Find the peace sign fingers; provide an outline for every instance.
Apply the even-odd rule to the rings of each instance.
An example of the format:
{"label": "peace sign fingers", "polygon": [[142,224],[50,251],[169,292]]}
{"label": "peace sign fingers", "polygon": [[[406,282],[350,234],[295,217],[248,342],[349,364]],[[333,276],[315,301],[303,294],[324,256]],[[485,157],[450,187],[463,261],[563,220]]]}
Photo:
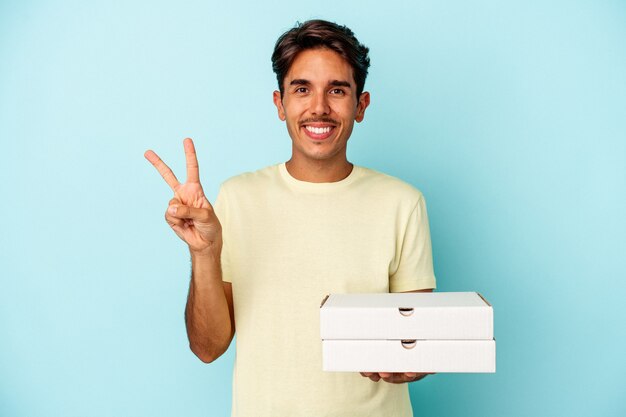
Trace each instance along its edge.
{"label": "peace sign fingers", "polygon": [[186,160],[187,172],[187,182],[198,183],[200,182],[199,177],[199,168],[195,148],[192,139],[186,138],[184,141],[184,147]]}
{"label": "peace sign fingers", "polygon": [[[163,178],[173,191],[176,191],[176,189],[180,184],[176,177],[172,171],[161,159],[153,150],[147,150],[144,155],[147,160],[154,166]],[[194,156],[195,158],[195,151]]]}

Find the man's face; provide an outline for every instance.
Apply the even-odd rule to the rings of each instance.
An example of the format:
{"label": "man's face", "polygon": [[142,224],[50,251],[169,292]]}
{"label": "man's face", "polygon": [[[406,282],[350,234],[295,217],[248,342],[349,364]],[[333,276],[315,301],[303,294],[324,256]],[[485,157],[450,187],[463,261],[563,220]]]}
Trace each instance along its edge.
{"label": "man's face", "polygon": [[369,103],[369,93],[365,92],[357,99],[352,67],[336,52],[323,48],[305,50],[298,54],[284,80],[284,93],[282,100],[279,91],[274,91],[274,102],[278,110],[279,118],[287,123],[288,131],[293,143],[292,160],[329,161],[346,161],[346,145],[353,129],[354,121],[362,122],[365,110]]}

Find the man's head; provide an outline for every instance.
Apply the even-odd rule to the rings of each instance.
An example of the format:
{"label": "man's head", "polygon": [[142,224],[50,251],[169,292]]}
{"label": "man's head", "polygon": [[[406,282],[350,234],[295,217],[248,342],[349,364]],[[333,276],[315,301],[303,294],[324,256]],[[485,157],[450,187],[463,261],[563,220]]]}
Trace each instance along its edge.
{"label": "man's head", "polygon": [[277,40],[272,57],[272,64],[273,70],[276,74],[280,93],[284,95],[284,79],[297,55],[306,49],[326,48],[339,54],[352,67],[357,97],[363,92],[370,62],[368,54],[369,49],[358,41],[351,30],[345,26],[322,20],[311,20],[297,25],[293,28],[286,32]]}
{"label": "man's head", "polygon": [[370,100],[369,93],[363,91],[369,60],[366,47],[359,43],[348,28],[324,21],[316,20],[306,22],[287,32],[279,38],[272,59],[280,90],[274,92],[273,99],[278,111],[279,118],[285,122],[293,144],[291,162],[299,165],[322,162],[337,167],[347,168],[346,150],[347,142],[352,133],[354,122],[361,122]]}

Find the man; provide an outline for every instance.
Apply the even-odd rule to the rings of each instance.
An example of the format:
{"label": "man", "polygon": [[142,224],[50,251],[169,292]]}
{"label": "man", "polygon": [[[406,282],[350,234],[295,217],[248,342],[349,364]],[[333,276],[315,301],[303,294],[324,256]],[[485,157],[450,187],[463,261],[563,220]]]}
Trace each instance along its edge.
{"label": "man", "polygon": [[368,49],[357,40],[348,28],[317,19],[297,26],[279,37],[272,58],[280,89],[272,94],[280,120],[285,121],[292,141],[292,155],[290,161],[230,179],[223,184],[213,210],[200,185],[194,143],[188,138],[184,142],[187,165],[187,182],[182,185],[154,152],[148,150],[145,155],[175,192],[165,215],[169,226],[190,246],[192,273],[185,318],[191,350],[204,362],[211,362],[226,351],[237,329],[236,358],[233,387],[233,416],[412,416],[407,383],[423,378],[425,374],[335,373],[322,371],[319,331],[319,304],[328,293],[430,291],[435,287],[429,231],[424,200],[420,192],[402,181],[349,163],[345,150],[355,122],[362,122],[371,95],[363,90],[369,64]]}

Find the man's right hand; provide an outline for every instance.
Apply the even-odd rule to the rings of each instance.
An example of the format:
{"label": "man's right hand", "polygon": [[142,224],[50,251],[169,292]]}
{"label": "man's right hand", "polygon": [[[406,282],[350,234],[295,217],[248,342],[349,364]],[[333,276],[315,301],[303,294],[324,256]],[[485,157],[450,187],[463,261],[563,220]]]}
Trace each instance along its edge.
{"label": "man's right hand", "polygon": [[154,166],[174,192],[174,197],[169,203],[165,216],[168,223],[177,235],[188,244],[191,253],[192,275],[185,312],[185,322],[191,350],[204,362],[212,362],[226,351],[232,340],[235,330],[234,310],[231,283],[223,282],[220,263],[222,244],[222,230],[221,225],[202,189],[200,182],[197,158],[192,140],[188,138],[184,140],[187,171],[187,181],[181,185],[171,170],[152,150],[146,151],[144,155]]}
{"label": "man's right hand", "polygon": [[199,178],[199,169],[194,145],[192,139],[188,138],[183,141],[185,151],[187,172],[187,181],[182,185],[172,171],[153,150],[146,151],[144,155],[149,162],[154,166],[173,191],[175,196],[170,201],[165,214],[166,221],[178,236],[187,243],[192,254],[201,255],[211,253],[220,256],[222,245],[222,236],[220,223],[203,191]]}

